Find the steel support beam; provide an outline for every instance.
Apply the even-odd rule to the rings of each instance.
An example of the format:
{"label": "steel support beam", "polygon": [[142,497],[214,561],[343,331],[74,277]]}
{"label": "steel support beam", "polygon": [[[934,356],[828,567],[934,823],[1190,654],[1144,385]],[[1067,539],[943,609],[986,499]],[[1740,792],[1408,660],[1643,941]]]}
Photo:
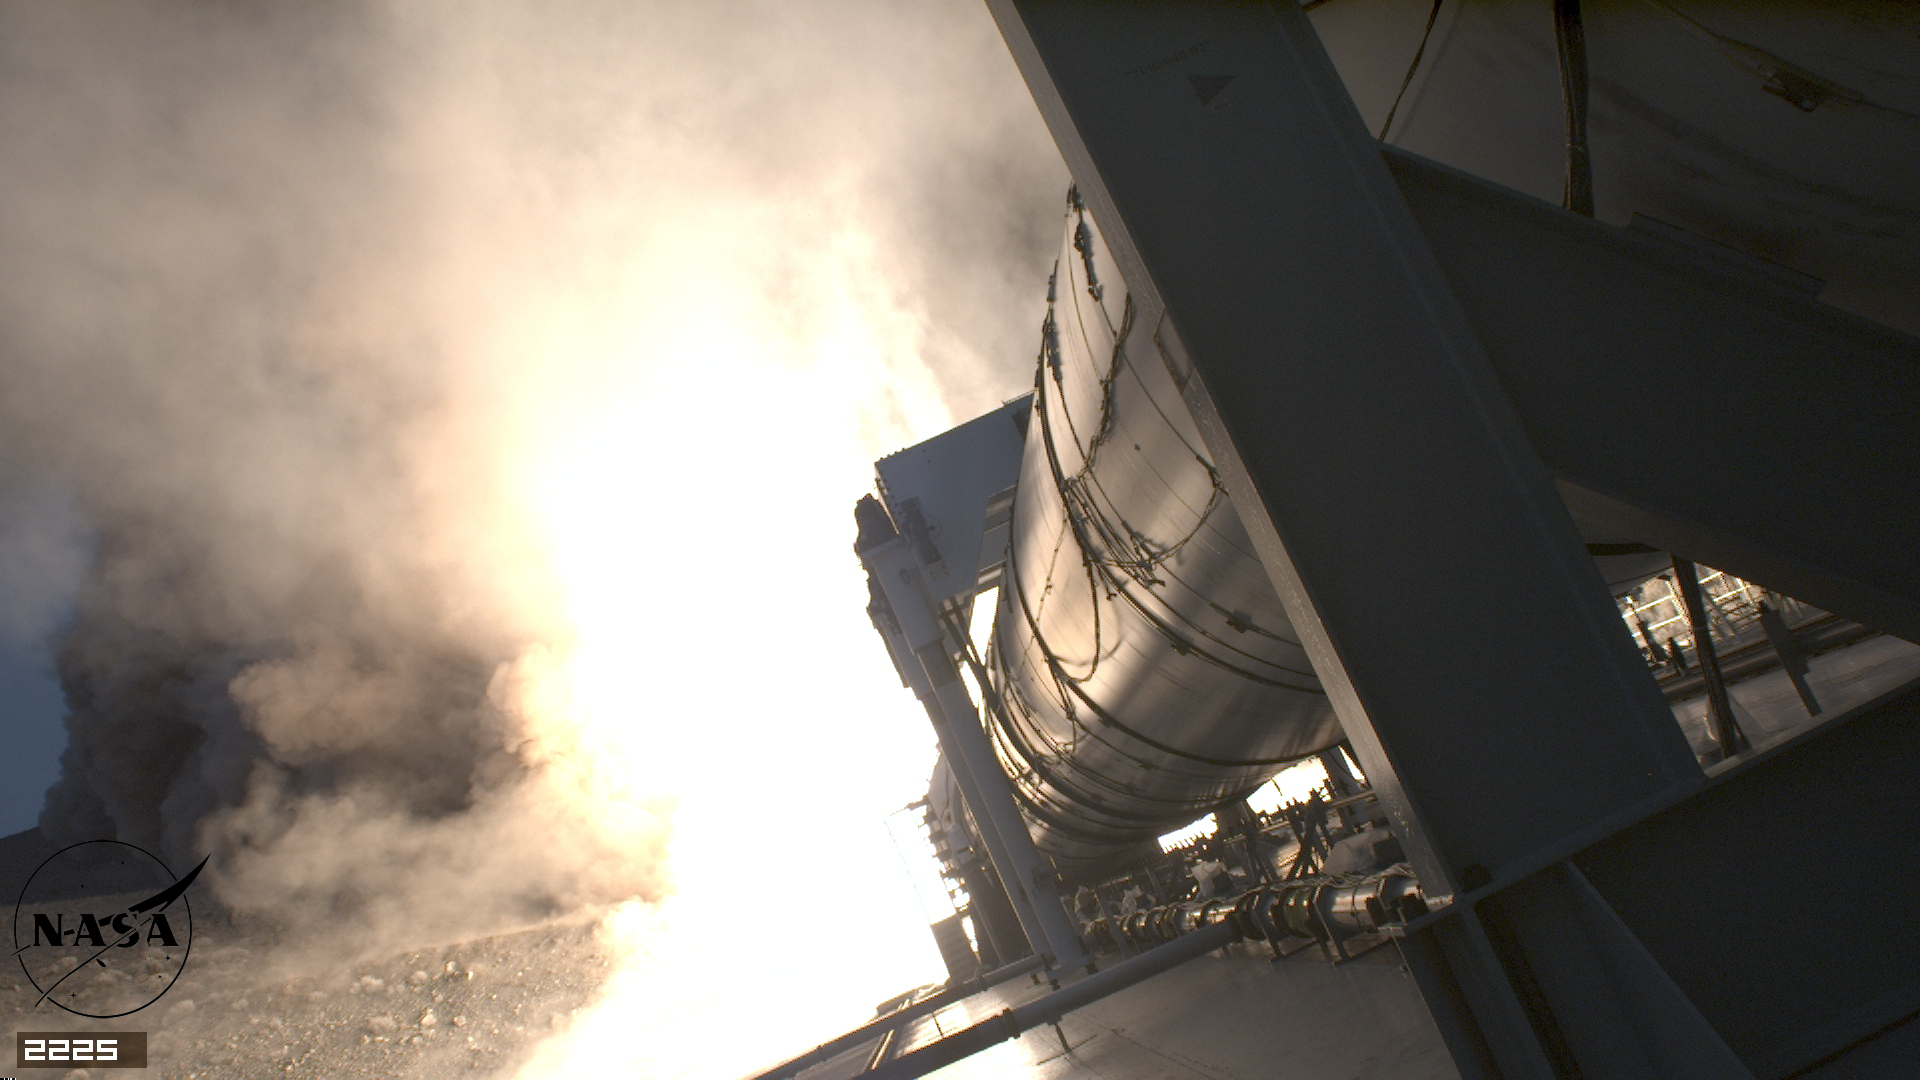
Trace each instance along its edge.
{"label": "steel support beam", "polygon": [[961,983],[953,985],[843,1034],[756,1076],[751,1080],[789,1080],[804,1071],[865,1042],[895,1031],[910,1021],[935,1012],[1020,976],[1041,970],[1044,966],[1041,957],[1034,955]]}
{"label": "steel support beam", "polygon": [[1033,1002],[1013,1008],[904,1055],[863,1074],[873,1080],[914,1080],[1044,1024],[1055,1024],[1074,1011],[1210,952],[1230,945],[1237,939],[1234,925],[1225,921],[1209,924]]}
{"label": "steel support beam", "polygon": [[1408,936],[1403,947],[1441,1033],[1465,1077],[1553,1080],[1566,1076],[1606,1077],[1610,1080],[1753,1080],[1753,1075],[1685,993],[1571,862],[1555,865],[1499,893],[1464,904]]}
{"label": "steel support beam", "polygon": [[921,567],[907,542],[896,534],[874,535],[872,523],[863,520],[858,553],[886,600],[894,625],[880,628],[898,668],[926,710],[941,747],[979,827],[983,842],[1033,949],[1054,972],[1085,967],[1091,960],[1066,914],[1052,868],[1034,846],[975,708],[948,651],[948,644],[933,613]]}
{"label": "steel support beam", "polygon": [[1912,687],[1841,716],[1792,743],[1733,764],[1700,795],[1609,838],[1574,858],[1582,876],[1757,1076],[1771,1080],[1812,1071],[1813,1076],[1874,1079],[1913,1076],[1911,1041],[1904,1064],[1876,1069],[1849,1057],[1826,1072],[1813,1067],[1852,1050],[1864,1059],[1890,1028],[1920,1025],[1920,919],[1914,918],[1911,898],[1920,893],[1920,862],[1915,825],[1920,819],[1920,785],[1914,784],[1913,763],[1920,760],[1920,687]]}
{"label": "steel support beam", "polygon": [[1750,744],[1734,714],[1712,634],[1712,627],[1696,565],[1685,558],[1676,558],[1673,563],[1675,580],[1688,616],[1696,658],[1707,693],[1710,723],[1720,759],[1731,757],[1749,748]]}
{"label": "steel support beam", "polygon": [[1390,170],[1538,455],[1551,471],[1577,521],[1588,535],[1638,541],[1741,576],[1869,625],[1920,642],[1920,500],[1912,496],[1920,449],[1920,340],[1815,301],[1814,282],[1663,227],[1618,228],[1563,212],[1557,207],[1401,151],[1382,148]]}
{"label": "steel support beam", "polygon": [[1483,888],[1530,874],[1697,785],[1700,774],[1414,218],[1305,16],[1288,3],[1138,4],[989,0],[1003,32],[1129,285],[1144,348],[1159,347],[1201,425],[1211,454],[1430,897]]}

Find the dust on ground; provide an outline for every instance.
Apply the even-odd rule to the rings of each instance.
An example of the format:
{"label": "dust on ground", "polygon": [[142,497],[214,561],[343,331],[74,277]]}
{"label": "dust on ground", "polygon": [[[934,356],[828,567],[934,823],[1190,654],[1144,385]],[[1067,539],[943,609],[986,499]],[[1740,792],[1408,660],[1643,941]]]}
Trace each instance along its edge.
{"label": "dust on ground", "polygon": [[[104,1021],[77,1016],[44,1002],[13,956],[0,969],[1,1066],[11,1076],[95,1080],[148,1077],[182,1080],[250,1080],[275,1075],[332,1080],[461,1076],[510,1078],[540,1042],[565,1032],[610,975],[615,958],[593,922],[557,923],[475,940],[369,957],[356,943],[350,922],[319,932],[212,914],[196,903],[191,954],[177,982],[154,1003],[130,1015]],[[15,1031],[142,1031],[149,1033],[147,1069],[20,1068]]]}

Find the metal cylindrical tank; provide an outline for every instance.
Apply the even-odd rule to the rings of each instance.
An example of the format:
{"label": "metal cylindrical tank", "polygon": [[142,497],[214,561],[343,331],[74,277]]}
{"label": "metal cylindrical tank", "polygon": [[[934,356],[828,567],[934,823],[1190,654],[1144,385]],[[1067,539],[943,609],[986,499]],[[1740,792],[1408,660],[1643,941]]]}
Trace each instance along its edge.
{"label": "metal cylindrical tank", "polygon": [[1010,557],[996,615],[991,664],[1004,706],[995,728],[997,747],[1040,848],[1065,865],[1105,857],[1172,830],[1260,785],[1286,763],[1337,744],[1342,732],[1155,345],[1155,327],[1136,325],[1126,287],[1108,258],[1092,219],[1074,199],[1052,287],[1032,416],[1014,510]]}

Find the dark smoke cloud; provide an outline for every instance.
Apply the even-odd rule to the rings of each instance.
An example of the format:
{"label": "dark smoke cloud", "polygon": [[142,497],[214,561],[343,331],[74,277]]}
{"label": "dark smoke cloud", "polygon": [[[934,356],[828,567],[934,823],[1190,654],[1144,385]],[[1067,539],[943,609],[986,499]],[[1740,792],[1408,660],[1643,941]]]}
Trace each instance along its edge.
{"label": "dark smoke cloud", "polygon": [[712,237],[758,267],[768,303],[808,319],[804,238],[853,225],[881,241],[878,289],[916,321],[923,364],[957,415],[981,410],[1024,385],[1063,172],[986,17],[968,4],[155,3],[0,7],[0,480],[17,500],[67,492],[92,538],[56,520],[8,550],[52,552],[46,610],[75,605],[57,650],[71,740],[40,825],[56,841],[116,835],[186,862],[213,851],[220,897],[241,910],[359,907],[410,933],[467,933],[580,905],[663,894],[667,809],[649,806],[621,821],[593,820],[557,794],[576,777],[520,690],[570,632],[515,477],[535,416],[593,381],[524,343],[527,304],[553,296],[586,311],[628,249]]}

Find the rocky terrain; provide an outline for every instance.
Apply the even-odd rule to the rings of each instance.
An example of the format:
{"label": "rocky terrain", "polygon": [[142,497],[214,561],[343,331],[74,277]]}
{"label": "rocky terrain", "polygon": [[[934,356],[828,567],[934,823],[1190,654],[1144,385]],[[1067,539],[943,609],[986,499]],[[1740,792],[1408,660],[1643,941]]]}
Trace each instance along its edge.
{"label": "rocky terrain", "polygon": [[[146,1009],[112,1020],[89,1020],[37,1002],[38,993],[11,957],[0,971],[0,1018],[5,1024],[0,1075],[99,1080],[148,1076],[179,1080],[239,1080],[279,1075],[318,1078],[511,1077],[534,1046],[566,1030],[606,979],[611,960],[591,924],[545,926],[478,940],[379,956],[356,946],[353,926],[299,932],[202,912],[207,904],[197,904],[190,959],[172,988]],[[22,1030],[95,1031],[145,1030],[149,1035],[148,1069],[19,1069],[13,1033]],[[18,884],[7,880],[7,908]]]}

